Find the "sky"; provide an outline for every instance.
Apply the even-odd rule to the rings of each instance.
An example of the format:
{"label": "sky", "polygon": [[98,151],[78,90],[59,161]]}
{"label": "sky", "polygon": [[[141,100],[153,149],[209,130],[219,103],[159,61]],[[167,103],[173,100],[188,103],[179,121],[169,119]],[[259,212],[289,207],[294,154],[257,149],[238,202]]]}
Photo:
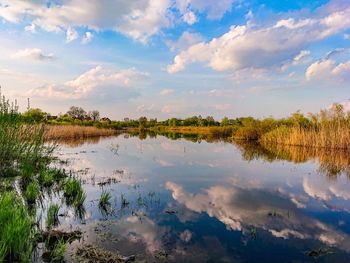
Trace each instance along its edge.
{"label": "sky", "polygon": [[66,112],[70,106],[82,106],[86,111],[97,109],[102,115],[116,119],[146,117],[162,119],[173,117],[182,118],[195,115],[212,116],[219,119],[225,116],[284,117],[298,110],[305,113],[316,112],[336,102],[343,104],[346,110],[350,110],[350,0],[134,0],[26,0],[0,0],[0,82],[2,93],[12,99],[17,99],[21,110],[25,110],[28,97],[32,108],[40,108],[55,115]]}

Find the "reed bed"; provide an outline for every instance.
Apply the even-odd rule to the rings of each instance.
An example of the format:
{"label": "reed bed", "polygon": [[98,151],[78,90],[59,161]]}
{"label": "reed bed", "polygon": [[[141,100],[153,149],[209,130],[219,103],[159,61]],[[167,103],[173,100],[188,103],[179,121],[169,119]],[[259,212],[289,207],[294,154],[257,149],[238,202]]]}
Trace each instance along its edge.
{"label": "reed bed", "polygon": [[116,134],[116,131],[112,129],[100,128],[89,126],[67,125],[60,125],[56,126],[46,126],[45,130],[45,134],[44,136],[47,141],[53,140],[66,139],[78,139],[95,137],[104,136],[110,136]]}
{"label": "reed bed", "polygon": [[309,127],[305,128],[301,127],[280,127],[264,135],[260,139],[261,144],[277,144],[291,146],[314,147],[318,148],[337,149],[350,149],[350,125],[343,126],[327,127],[328,126],[314,127]]}
{"label": "reed bed", "polygon": [[350,150],[350,113],[345,113],[342,105],[336,104],[329,110],[322,110],[319,114],[315,115],[311,114],[309,119],[305,119],[304,123],[296,123],[292,126],[281,126],[266,133],[261,136],[259,141],[265,145],[275,144],[291,146],[296,146],[320,148]]}

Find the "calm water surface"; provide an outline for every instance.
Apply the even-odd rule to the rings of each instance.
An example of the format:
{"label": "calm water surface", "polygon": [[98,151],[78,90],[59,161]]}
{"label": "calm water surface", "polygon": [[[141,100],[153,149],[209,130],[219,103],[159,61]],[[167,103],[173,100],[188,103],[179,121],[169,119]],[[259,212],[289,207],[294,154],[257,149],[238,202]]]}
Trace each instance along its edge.
{"label": "calm water surface", "polygon": [[[302,149],[289,150],[276,154],[253,145],[237,145],[219,141],[209,143],[205,141],[195,142],[183,139],[171,140],[163,136],[141,138],[123,135],[74,146],[61,145],[58,155],[62,160],[68,160],[68,167],[74,171],[81,180],[87,195],[85,203],[85,214],[81,215],[62,205],[59,229],[81,229],[84,233],[83,239],[72,244],[69,253],[73,253],[74,248],[88,244],[94,244],[102,248],[125,255],[136,255],[136,259],[151,262],[340,262],[350,262],[350,187],[347,156],[333,156],[329,153],[306,152]],[[102,191],[108,191],[113,195],[110,210],[99,209],[98,201]],[[60,197],[52,196],[50,202],[60,202]],[[313,251],[322,251],[313,258],[309,254]]]}

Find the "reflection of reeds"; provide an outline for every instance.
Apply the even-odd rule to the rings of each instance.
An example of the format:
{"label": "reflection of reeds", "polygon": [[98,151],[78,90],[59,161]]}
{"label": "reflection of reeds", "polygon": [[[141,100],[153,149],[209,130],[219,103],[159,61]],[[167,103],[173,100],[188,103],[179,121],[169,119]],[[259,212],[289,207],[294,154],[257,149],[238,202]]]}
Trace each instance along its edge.
{"label": "reflection of reeds", "polygon": [[319,163],[319,172],[328,176],[331,177],[344,173],[350,178],[350,150],[340,150],[323,148],[309,147],[291,146],[272,144],[263,146],[256,143],[252,144],[248,143],[237,142],[235,143],[242,152],[244,159],[249,160],[258,159],[262,158],[267,161],[282,160],[286,160],[295,163],[303,163],[312,160],[317,160]]}
{"label": "reflection of reeds", "polygon": [[111,129],[106,129],[102,128],[81,126],[73,125],[61,125],[57,126],[47,126],[45,130],[45,139],[48,140],[77,139],[88,138],[102,136],[110,136],[116,134],[115,130]]}

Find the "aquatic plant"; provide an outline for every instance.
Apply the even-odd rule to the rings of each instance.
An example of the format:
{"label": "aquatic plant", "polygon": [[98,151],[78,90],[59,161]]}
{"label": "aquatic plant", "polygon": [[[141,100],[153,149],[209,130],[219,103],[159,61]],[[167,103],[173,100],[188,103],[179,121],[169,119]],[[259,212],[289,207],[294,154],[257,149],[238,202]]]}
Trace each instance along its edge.
{"label": "aquatic plant", "polygon": [[67,242],[65,242],[62,238],[54,247],[52,251],[51,252],[51,262],[62,262],[64,261],[64,257],[66,250],[67,246]]}
{"label": "aquatic plant", "polygon": [[104,190],[101,194],[99,202],[99,206],[104,207],[108,207],[106,206],[110,205],[111,195],[109,192],[105,191]]}
{"label": "aquatic plant", "polygon": [[56,226],[57,225],[59,221],[58,218],[58,214],[60,207],[58,204],[51,204],[48,209],[47,212],[47,227],[49,230],[52,226]]}
{"label": "aquatic plant", "polygon": [[64,189],[64,195],[66,198],[66,200],[67,204],[71,205],[80,206],[84,203],[86,196],[80,182],[77,179],[71,178],[65,182]]}
{"label": "aquatic plant", "polygon": [[0,258],[2,263],[5,259],[10,262],[31,262],[32,245],[34,240],[34,235],[35,231],[32,227],[33,221],[29,215],[27,209],[15,192],[6,192],[1,194],[0,199],[0,248]]}
{"label": "aquatic plant", "polygon": [[39,187],[36,181],[32,181],[27,185],[26,190],[24,194],[26,199],[28,203],[35,203],[35,202],[38,197],[40,193],[39,191]]}
{"label": "aquatic plant", "polygon": [[49,169],[44,169],[39,172],[39,176],[38,179],[41,185],[45,187],[49,187],[53,185],[55,181],[54,177],[54,173]]}

